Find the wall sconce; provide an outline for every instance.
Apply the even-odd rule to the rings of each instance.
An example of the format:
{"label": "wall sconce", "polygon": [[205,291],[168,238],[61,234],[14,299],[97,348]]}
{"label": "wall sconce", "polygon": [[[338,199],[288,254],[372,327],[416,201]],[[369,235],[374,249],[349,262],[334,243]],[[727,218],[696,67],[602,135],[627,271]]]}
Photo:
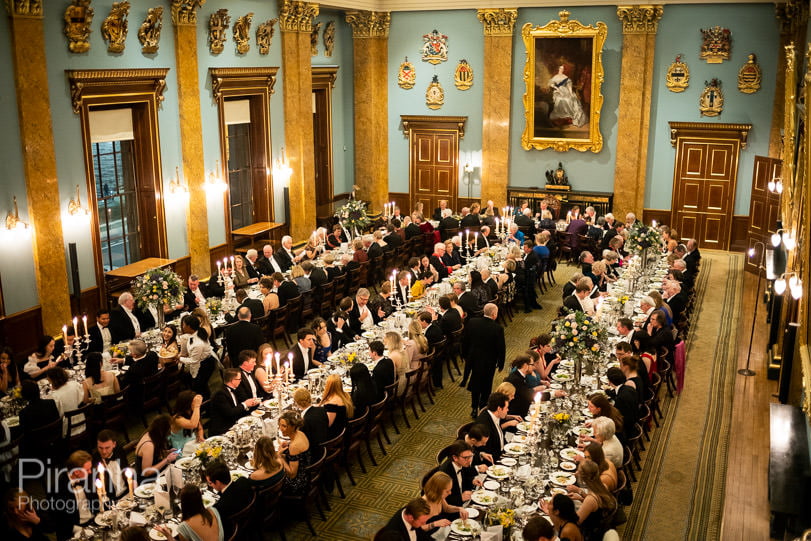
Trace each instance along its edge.
{"label": "wall sconce", "polygon": [[[784,274],[774,282],[774,290],[777,295],[782,295],[786,292],[787,285],[792,297],[796,300],[801,299],[803,291],[802,281],[796,272],[784,273]],[[787,283],[786,276],[790,276],[790,277]]]}
{"label": "wall sconce", "polygon": [[286,155],[285,147],[281,147],[281,157],[276,159],[273,166],[273,176],[279,178],[286,187],[292,175],[293,171],[289,164]]}
{"label": "wall sconce", "polygon": [[783,190],[783,184],[781,179],[775,180],[770,180],[767,185],[769,191],[772,193],[782,194]]}
{"label": "wall sconce", "polygon": [[771,237],[771,241],[772,245],[776,248],[780,246],[781,242],[787,250],[791,250],[795,248],[796,244],[796,241],[789,230],[781,228],[776,231]]}
{"label": "wall sconce", "polygon": [[186,184],[180,182],[179,173],[179,167],[176,167],[176,177],[170,181],[169,188],[169,194],[171,198],[179,202],[188,203],[189,199],[189,190]]}
{"label": "wall sconce", "polygon": [[20,219],[18,210],[18,206],[16,196],[13,196],[13,213],[9,212],[6,218],[6,230],[23,230],[28,228],[28,224]]}
{"label": "wall sconce", "polygon": [[82,207],[80,196],[80,188],[77,183],[76,190],[75,199],[71,198],[68,204],[68,214],[71,216],[78,217],[89,216],[90,210]]}
{"label": "wall sconce", "polygon": [[220,171],[219,162],[217,159],[215,169],[209,172],[208,179],[204,184],[203,188],[211,195],[220,194],[224,193],[227,189],[227,185],[222,179],[219,173]]}

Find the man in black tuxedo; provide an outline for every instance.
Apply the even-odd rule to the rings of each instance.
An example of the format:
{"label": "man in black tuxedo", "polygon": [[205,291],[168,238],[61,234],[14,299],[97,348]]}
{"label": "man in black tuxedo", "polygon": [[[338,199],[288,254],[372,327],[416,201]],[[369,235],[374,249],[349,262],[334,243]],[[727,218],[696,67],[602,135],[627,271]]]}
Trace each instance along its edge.
{"label": "man in black tuxedo", "polygon": [[612,367],[607,370],[606,375],[609,381],[609,386],[612,388],[607,391],[607,395],[614,401],[614,405],[620,412],[623,418],[624,436],[624,441],[628,441],[628,438],[635,436],[635,426],[638,421],[639,414],[638,395],[637,390],[626,385],[626,377],[619,367]]}
{"label": "man in black tuxedo", "polygon": [[363,242],[368,258],[371,259],[383,255],[383,249],[377,241],[374,235],[363,235]]}
{"label": "man in black tuxedo", "polygon": [[384,356],[384,345],[380,340],[376,340],[369,343],[370,357],[376,364],[372,372],[372,376],[377,390],[377,400],[379,401],[383,399],[387,387],[395,382],[395,368],[393,362],[390,358]]}
{"label": "man in black tuxedo", "polygon": [[461,506],[466,502],[470,500],[472,492],[474,489],[474,480],[476,476],[476,472],[472,465],[474,454],[473,448],[463,440],[458,440],[451,445],[449,455],[442,463],[439,467],[439,471],[446,473],[452,480],[451,494],[446,497],[447,504],[457,506]]}
{"label": "man in black tuxedo", "polygon": [[275,259],[281,269],[281,272],[286,272],[296,263],[302,258],[293,254],[292,247],[292,237],[286,234],[282,239],[280,248],[275,252]]}
{"label": "man in black tuxedo", "polygon": [[446,338],[439,324],[436,319],[434,314],[428,311],[423,311],[418,314],[418,321],[429,344],[432,348],[437,343]]}
{"label": "man in black tuxedo", "polygon": [[542,309],[541,305],[537,301],[535,286],[537,275],[539,260],[536,253],[533,249],[534,245],[534,241],[528,240],[523,243],[523,273],[516,274],[517,286],[522,290],[524,298],[524,309],[525,313],[529,313],[534,309]]}
{"label": "man in black tuxedo", "polygon": [[121,387],[129,386],[130,390],[131,404],[138,410],[144,396],[144,379],[153,375],[158,371],[159,365],[159,360],[157,354],[153,351],[149,351],[145,342],[140,339],[134,339],[129,342],[128,347],[129,353],[123,361],[129,368],[124,377]]}
{"label": "man in black tuxedo", "polygon": [[92,452],[92,463],[97,465],[103,463],[107,472],[104,479],[107,493],[112,499],[117,499],[125,495],[128,489],[127,482],[124,472],[129,465],[126,454],[118,444],[115,433],[110,430],[106,429],[99,432],[96,438],[97,443],[96,447]]}
{"label": "man in black tuxedo", "polygon": [[88,332],[90,340],[87,350],[89,352],[101,352],[108,351],[112,345],[112,333],[109,325],[111,320],[110,311],[106,309],[101,309],[96,312],[96,325],[90,328]]}
{"label": "man in black tuxedo", "polygon": [[217,277],[213,276],[206,282],[202,282],[197,275],[193,274],[188,277],[188,288],[184,293],[183,310],[191,312],[195,308],[204,306],[208,297],[222,297],[224,294],[224,287],[216,283]]}
{"label": "man in black tuxedo", "polygon": [[480,311],[482,307],[480,306],[477,298],[471,293],[466,291],[466,286],[464,282],[460,281],[456,281],[452,286],[453,291],[456,295],[458,299],[457,304],[461,307],[468,318],[473,317],[473,315]]}
{"label": "man in black tuxedo", "polygon": [[421,529],[427,523],[431,513],[430,507],[425,499],[420,497],[412,499],[405,507],[398,510],[384,527],[376,533],[374,537],[375,541],[428,541],[433,538],[428,534],[428,531]]}
{"label": "man in black tuxedo", "polygon": [[120,295],[118,300],[119,308],[111,313],[111,317],[110,326],[112,342],[116,343],[139,337],[142,331],[146,330],[141,324],[138,314],[133,295],[129,292],[125,292]]}
{"label": "man in black tuxedo", "polygon": [[449,208],[442,211],[442,218],[440,221],[438,228],[440,231],[443,239],[447,238],[447,231],[457,229],[459,228],[459,221],[452,216],[452,212]]}
{"label": "man in black tuxedo", "polygon": [[270,277],[273,281],[279,301],[279,307],[285,306],[290,299],[297,297],[301,294],[298,285],[294,282],[285,280],[283,274],[279,273],[275,273]]}
{"label": "man in black tuxedo", "polygon": [[520,227],[534,227],[534,222],[531,217],[532,213],[531,209],[525,208],[522,212],[515,217],[514,223]]}
{"label": "man in black tuxedo", "polygon": [[409,220],[409,223],[405,226],[404,230],[405,232],[406,240],[409,240],[414,237],[418,237],[422,235],[422,231],[420,229],[418,225]]}
{"label": "man in black tuxedo", "polygon": [[580,311],[591,314],[592,310],[588,306],[591,289],[587,283],[579,282],[575,289],[574,294],[564,298],[563,306],[567,309],[573,312],[576,311]]}
{"label": "man in black tuxedo", "polygon": [[224,370],[223,377],[224,387],[213,395],[210,411],[211,418],[208,431],[210,436],[223,434],[239,419],[248,414],[249,410],[260,403],[259,399],[249,398],[242,402],[237,399],[235,392],[241,381],[242,375],[241,370],[232,368]]}
{"label": "man in black tuxedo", "polygon": [[298,379],[302,379],[309,369],[320,366],[322,364],[313,358],[315,334],[313,330],[309,328],[300,328],[297,333],[297,342],[289,352],[293,354],[292,361],[292,367],[294,375]]}
{"label": "man in black tuxedo", "polygon": [[661,310],[655,310],[651,315],[650,320],[642,333],[640,331],[642,351],[656,353],[662,348],[672,349],[674,345],[674,339],[671,325],[667,325],[665,313]]}
{"label": "man in black tuxedo", "polygon": [[462,353],[466,363],[470,363],[472,372],[468,385],[468,389],[471,393],[471,414],[474,418],[478,412],[479,408],[483,406],[491,392],[493,379],[496,367],[499,371],[504,368],[506,347],[503,328],[495,321],[499,311],[495,304],[487,303],[483,311],[483,317],[471,319],[466,326],[462,339]]}
{"label": "man in black tuxedo", "polygon": [[498,461],[503,453],[503,448],[506,442],[501,424],[508,414],[509,404],[509,399],[507,395],[496,391],[488,396],[485,410],[475,418],[475,422],[484,425],[487,429],[489,436],[487,443],[483,446],[482,451],[489,453],[492,457],[494,461]]}
{"label": "man in black tuxedo", "polygon": [[[250,319],[253,320],[263,317],[264,313],[264,307],[261,300],[249,297],[245,289],[240,288],[236,290],[235,295],[236,299],[240,304],[237,308],[237,313],[242,306],[248,308],[250,312]],[[238,316],[229,313],[225,315],[226,322],[231,323],[238,321]]]}
{"label": "man in black tuxedo", "polygon": [[462,211],[462,218],[460,222],[460,228],[468,228],[472,231],[478,230],[481,224],[480,219],[478,213],[473,213],[468,207],[463,207],[461,213]]}
{"label": "man in black tuxedo", "polygon": [[462,326],[462,321],[458,311],[451,306],[450,300],[445,296],[439,298],[439,324],[444,336],[450,340],[454,332],[459,330]]}
{"label": "man in black tuxedo", "polygon": [[250,248],[252,249],[247,250],[245,257],[246,262],[245,267],[251,279],[260,279],[263,274],[259,264],[259,258],[258,253],[256,249]]}
{"label": "man in black tuxedo", "polygon": [[235,391],[236,397],[239,402],[244,402],[250,399],[254,399],[261,400],[267,398],[268,394],[264,389],[259,381],[257,381],[254,375],[254,371],[256,367],[257,355],[255,350],[246,349],[240,352],[237,357],[232,357],[233,360],[238,362],[238,366],[241,372],[241,380]]}
{"label": "man in black tuxedo", "polygon": [[392,299],[395,305],[404,306],[409,300],[411,284],[416,282],[419,276],[415,279],[411,277],[410,271],[401,271],[397,276],[397,282],[394,290],[392,294]]}
{"label": "man in black tuxedo", "polygon": [[20,453],[21,457],[47,458],[56,451],[53,447],[43,447],[40,442],[33,438],[33,431],[55,422],[61,417],[55,399],[41,399],[39,384],[32,380],[22,380],[21,385],[21,398],[28,403],[19,413],[19,419],[22,432],[22,441],[20,447]]}
{"label": "man in black tuxedo", "polygon": [[622,235],[625,228],[625,223],[616,220],[613,227],[609,229],[603,234],[602,239],[600,245],[600,249],[603,250],[610,249],[609,245],[612,239],[618,235]]}
{"label": "man in black tuxedo", "polygon": [[253,499],[254,493],[251,481],[245,477],[240,477],[232,481],[230,470],[223,461],[213,461],[206,467],[205,475],[208,486],[219,493],[220,497],[215,506],[223,522],[223,528],[226,538],[230,537],[234,529],[233,516],[244,509],[247,504]]}
{"label": "man in black tuxedo", "polygon": [[310,261],[303,261],[301,264],[302,269],[311,282],[311,288],[315,290],[328,281],[327,273],[321,268],[316,266]]}
{"label": "man in black tuxedo", "polygon": [[515,395],[509,406],[509,414],[518,416],[522,419],[527,415],[534,396],[533,390],[528,385],[525,377],[533,371],[534,365],[531,357],[522,354],[516,357],[512,362],[512,366],[515,370],[510,373],[505,380],[510,383],[515,387]]}
{"label": "man in black tuxedo", "polygon": [[357,290],[353,305],[351,309],[348,313],[349,317],[349,325],[353,336],[357,337],[361,335],[363,331],[370,329],[375,323],[374,313],[368,303],[370,295],[369,289],[361,288]]}
{"label": "man in black tuxedo", "polygon": [[346,312],[338,310],[334,313],[327,323],[328,331],[332,337],[332,350],[334,351],[341,348],[345,345],[354,341],[354,333],[348,324],[349,316]]}
{"label": "man in black tuxedo", "polygon": [[696,239],[692,238],[687,240],[686,247],[686,252],[682,258],[685,261],[688,271],[693,274],[697,274],[701,256],[698,248]]}
{"label": "man in black tuxedo", "polygon": [[265,341],[264,333],[258,325],[251,322],[251,310],[247,307],[243,306],[238,309],[237,313],[238,321],[225,329],[224,337],[227,347],[227,351],[232,363],[236,361],[242,351],[249,350],[256,352]]}
{"label": "man in black tuxedo", "polygon": [[672,319],[674,323],[681,320],[687,305],[687,296],[682,291],[681,285],[677,282],[669,280],[665,282],[663,290],[664,292],[664,300],[670,308],[672,315]]}
{"label": "man in black tuxedo", "polygon": [[387,226],[387,235],[382,239],[386,242],[387,246],[396,251],[403,243],[403,239],[396,230],[393,222]]}
{"label": "man in black tuxedo", "polygon": [[334,281],[336,277],[343,274],[343,270],[339,267],[335,266],[335,256],[331,253],[327,253],[321,258],[324,263],[323,271],[326,273],[328,282]]}
{"label": "man in black tuxedo", "polygon": [[429,262],[433,269],[437,271],[437,280],[440,281],[448,276],[450,271],[447,266],[443,262],[443,256],[445,255],[446,249],[444,242],[439,242],[434,245],[434,253],[429,258]]}
{"label": "man in black tuxedo", "polygon": [[79,449],[70,455],[66,463],[66,469],[59,473],[53,486],[48,487],[49,491],[47,503],[51,525],[55,531],[57,540],[62,541],[70,539],[74,536],[74,529],[89,524],[97,513],[101,510],[94,484],[92,458],[88,452]]}
{"label": "man in black tuxedo", "polygon": [[480,271],[483,283],[487,288],[489,292],[489,299],[495,299],[498,293],[498,284],[492,276],[491,272],[489,268],[485,268]]}
{"label": "man in black tuxedo", "polygon": [[256,263],[257,269],[260,276],[269,276],[276,272],[283,272],[283,268],[274,255],[272,245],[266,244],[263,248],[261,257],[259,257]]}
{"label": "man in black tuxedo", "polygon": [[[329,420],[326,412],[324,408],[320,406],[313,406],[311,396],[309,391],[302,387],[297,387],[293,394],[293,399],[296,406],[300,409],[303,422],[302,430],[308,438],[311,448],[316,450],[327,440],[329,431]],[[317,451],[311,454],[318,454]]]}

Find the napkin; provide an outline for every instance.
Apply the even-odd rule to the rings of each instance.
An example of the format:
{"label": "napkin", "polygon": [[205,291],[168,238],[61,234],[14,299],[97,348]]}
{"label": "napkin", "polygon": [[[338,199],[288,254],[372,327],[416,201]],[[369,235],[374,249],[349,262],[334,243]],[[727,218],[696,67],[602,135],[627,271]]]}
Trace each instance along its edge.
{"label": "napkin", "polygon": [[503,528],[500,524],[496,526],[492,526],[481,532],[480,537],[481,541],[502,541],[503,535]]}
{"label": "napkin", "polygon": [[170,465],[168,471],[167,477],[171,480],[171,488],[167,487],[167,491],[172,490],[180,491],[184,486],[184,482],[181,468],[174,465]]}
{"label": "napkin", "polygon": [[506,442],[508,443],[512,441],[515,435],[513,432],[506,432],[504,435]]}
{"label": "napkin", "polygon": [[153,494],[154,496],[155,506],[160,508],[167,509],[171,509],[169,493],[166,491],[158,490],[157,487]]}
{"label": "napkin", "polygon": [[517,476],[525,478],[529,478],[531,475],[531,469],[530,465],[522,465],[524,466],[520,466],[516,472]]}
{"label": "napkin", "polygon": [[432,536],[432,538],[438,541],[443,541],[449,536],[450,532],[450,526],[438,527],[436,531]]}
{"label": "napkin", "polygon": [[134,511],[130,513],[130,526],[145,526],[147,522],[145,518],[141,513]]}

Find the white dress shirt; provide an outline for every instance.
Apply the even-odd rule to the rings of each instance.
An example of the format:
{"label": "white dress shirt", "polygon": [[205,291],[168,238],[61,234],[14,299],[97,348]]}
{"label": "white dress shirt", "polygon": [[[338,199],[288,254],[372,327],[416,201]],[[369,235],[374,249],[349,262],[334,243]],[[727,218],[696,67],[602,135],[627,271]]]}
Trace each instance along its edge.
{"label": "white dress shirt", "polygon": [[203,305],[205,304],[206,300],[205,296],[202,293],[199,287],[193,291],[194,296],[197,301],[198,306]]}
{"label": "white dress shirt", "polygon": [[[301,352],[304,360],[304,372],[306,373],[309,369],[310,361],[309,356],[310,352],[309,348],[304,348],[299,342],[297,345]],[[293,369],[292,365],[290,368]]]}
{"label": "white dress shirt", "polygon": [[491,411],[487,410],[493,421],[497,429],[500,442],[500,448],[503,449],[505,443],[504,438],[504,434],[500,424],[501,420]]}
{"label": "white dress shirt", "polygon": [[249,371],[242,370],[243,376],[243,380],[246,380],[251,390],[251,394],[252,398],[258,398],[257,389],[255,381],[253,376]]}
{"label": "white dress shirt", "polygon": [[416,531],[413,530],[411,525],[406,521],[404,512],[405,511],[401,512],[401,520],[402,520],[404,524],[409,537],[410,541],[415,541],[417,540]]}
{"label": "white dress shirt", "polygon": [[111,333],[108,327],[99,327],[100,333],[102,339],[103,345],[103,351],[107,351],[111,348],[112,342],[112,338]]}

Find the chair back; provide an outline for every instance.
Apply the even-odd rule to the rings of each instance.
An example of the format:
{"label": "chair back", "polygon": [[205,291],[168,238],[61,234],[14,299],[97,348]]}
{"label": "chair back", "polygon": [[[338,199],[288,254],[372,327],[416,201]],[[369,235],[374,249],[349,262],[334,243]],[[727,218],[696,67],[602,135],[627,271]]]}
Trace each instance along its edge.
{"label": "chair back", "polygon": [[451,456],[451,450],[454,445],[454,443],[443,448],[437,453],[436,457],[436,461],[437,465],[441,465],[443,461],[447,458]]}
{"label": "chair back", "polygon": [[348,421],[346,430],[348,442],[346,447],[350,447],[359,441],[365,429],[365,425],[369,414],[369,409],[368,406],[363,415]]}
{"label": "chair back", "polygon": [[396,398],[398,383],[396,380],[393,383],[385,387],[387,407],[391,407],[396,400],[397,396]]}
{"label": "chair back", "polygon": [[292,298],[287,301],[286,306],[288,311],[287,314],[287,332],[294,332],[299,326],[301,316],[301,312],[303,304],[303,295],[301,293],[296,297]]}
{"label": "chair back", "polygon": [[30,431],[25,437],[23,441],[26,455],[40,457],[51,457],[61,461],[64,457],[61,452],[63,449],[61,445],[63,438],[63,419],[60,417],[52,422]]}
{"label": "chair back", "polygon": [[337,436],[322,443],[322,446],[326,452],[325,457],[325,461],[327,465],[334,463],[341,455],[343,448],[343,441],[347,432],[346,427]]}
{"label": "chair back", "polygon": [[81,444],[87,444],[89,440],[89,428],[90,418],[93,408],[93,404],[86,404],[74,410],[63,413],[67,423],[67,435],[69,448],[70,450],[83,448]]}
{"label": "chair back", "polygon": [[335,288],[335,282],[327,282],[321,285],[321,293],[317,310],[322,316],[327,315],[331,312],[334,300]]}
{"label": "chair back", "polygon": [[455,228],[447,228],[442,230],[442,232],[441,236],[443,241],[458,235],[461,228],[457,227]]}
{"label": "chair back", "polygon": [[403,400],[409,399],[409,398],[414,396],[417,390],[417,386],[420,368],[407,371],[404,375],[406,382],[401,396]]}
{"label": "chair back", "polygon": [[347,274],[343,273],[335,277],[334,282],[334,292],[333,305],[337,306],[341,299],[346,296]]}
{"label": "chair back", "polygon": [[367,425],[369,431],[372,427],[380,422],[383,416],[385,409],[386,403],[388,399],[388,395],[384,395],[384,397],[378,402],[369,406],[369,409],[367,417]]}
{"label": "chair back", "polygon": [[475,420],[462,425],[457,429],[456,436],[458,440],[464,439],[465,435],[469,432],[470,428],[475,424]]}

